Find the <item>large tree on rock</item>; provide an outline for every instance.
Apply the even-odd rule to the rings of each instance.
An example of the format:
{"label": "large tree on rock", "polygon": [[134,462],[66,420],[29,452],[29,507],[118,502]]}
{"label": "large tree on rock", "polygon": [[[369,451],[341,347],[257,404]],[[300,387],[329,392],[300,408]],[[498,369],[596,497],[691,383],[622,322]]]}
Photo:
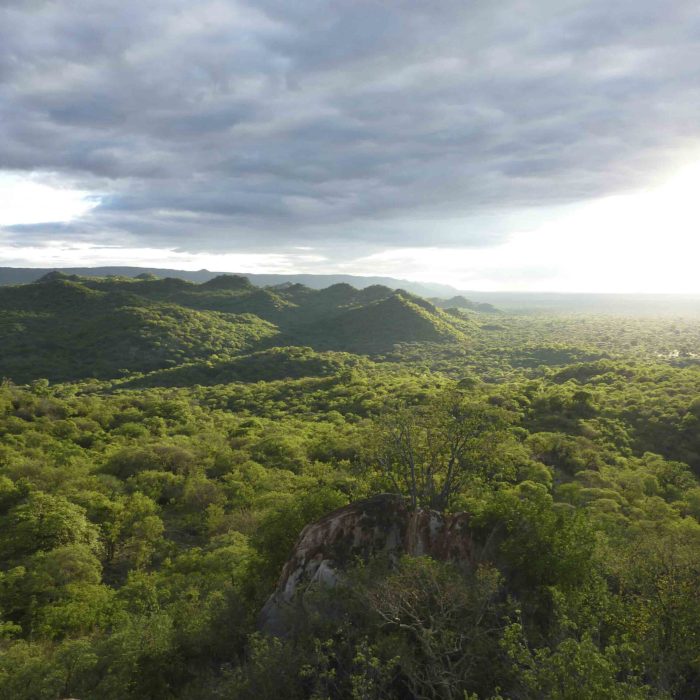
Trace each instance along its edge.
{"label": "large tree on rock", "polygon": [[401,407],[385,417],[367,441],[364,454],[367,463],[379,468],[388,481],[392,489],[409,497],[413,508],[423,507],[441,511],[448,509],[452,498],[471,480],[491,477],[489,460],[483,458],[503,435],[507,420],[507,413],[501,409],[493,407],[458,390],[449,390],[426,405]]}

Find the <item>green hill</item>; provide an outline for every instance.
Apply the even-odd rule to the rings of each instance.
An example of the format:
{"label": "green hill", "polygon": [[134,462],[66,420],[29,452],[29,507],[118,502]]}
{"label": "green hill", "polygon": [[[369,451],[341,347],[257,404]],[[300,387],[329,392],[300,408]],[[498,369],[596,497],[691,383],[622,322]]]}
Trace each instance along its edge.
{"label": "green hill", "polygon": [[468,299],[461,295],[457,295],[448,299],[432,298],[431,301],[437,306],[444,309],[454,308],[459,309],[464,309],[481,313],[499,313],[500,311],[493,304],[482,302],[476,302]]}
{"label": "green hill", "polygon": [[331,350],[342,350],[359,353],[381,353],[391,350],[397,343],[429,342],[434,343],[463,343],[466,339],[465,332],[468,328],[465,322],[454,319],[422,300],[398,292],[388,297],[362,306],[353,307],[295,330],[294,337],[316,349]]}
{"label": "green hill", "polygon": [[167,387],[201,385],[217,385],[235,382],[251,382],[331,376],[348,367],[354,367],[366,362],[356,356],[347,353],[333,352],[316,352],[308,347],[274,347],[269,349],[241,356],[225,361],[192,363],[169,369],[155,371],[122,385],[129,388],[152,387]]}
{"label": "green hill", "polygon": [[[0,289],[0,329],[3,339],[0,349],[0,374],[20,384],[42,376],[57,382],[87,377],[108,378],[126,372],[143,372],[203,359],[219,354],[226,356],[245,350],[277,332],[273,325],[253,315],[198,311],[175,304],[153,301],[125,290],[101,291],[72,280],[52,279],[44,282]],[[147,283],[129,283],[132,288]]]}
{"label": "green hill", "polygon": [[257,287],[251,284],[247,278],[233,275],[222,275],[202,284],[198,284],[175,278],[157,278],[137,279],[120,277],[114,278],[82,278],[82,284],[97,291],[135,295],[140,299],[158,302],[165,302],[202,311],[217,311],[227,313],[251,313],[276,324],[293,304],[279,296],[274,291]]}
{"label": "green hill", "polygon": [[315,349],[371,354],[387,352],[400,343],[463,343],[470,322],[443,312],[426,299],[378,285],[359,290],[343,282],[319,291],[297,284],[266,288],[255,287],[246,278],[232,275],[220,276],[201,284],[173,278],[80,277],[53,271],[34,283],[0,288],[0,330],[4,338],[0,351],[0,375],[22,384],[42,376],[56,382],[92,377],[104,379],[212,361],[218,369],[204,372],[204,381],[213,381],[211,374],[238,378],[245,369],[250,375],[270,378],[287,376],[282,356],[268,356],[282,365],[276,369],[268,362],[264,373],[250,365],[226,366],[237,355],[282,345],[310,346]]}
{"label": "green hill", "polygon": [[[400,287],[408,289],[415,294],[446,297],[459,293],[456,288],[444,284],[422,283],[388,277],[364,276],[340,274],[259,274],[238,271],[237,276],[245,275],[256,286],[277,286],[289,284],[300,284],[318,290],[339,283],[348,283],[357,288],[364,288],[374,285],[385,285],[394,289]],[[203,283],[217,277],[231,276],[231,273],[210,271],[205,269],[194,271],[160,268],[117,266],[102,267],[46,268],[28,268],[0,267],[0,285],[9,285],[24,284],[36,281],[43,275],[54,271],[70,275],[101,277],[141,278],[149,276],[177,278],[197,283]]]}

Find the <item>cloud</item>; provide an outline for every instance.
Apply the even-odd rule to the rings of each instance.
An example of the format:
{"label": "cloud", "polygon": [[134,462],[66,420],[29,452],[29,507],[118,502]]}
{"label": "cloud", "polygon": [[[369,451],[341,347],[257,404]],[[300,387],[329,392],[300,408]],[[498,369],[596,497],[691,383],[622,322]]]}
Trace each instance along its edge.
{"label": "cloud", "polygon": [[519,0],[425,3],[403,0],[226,1],[222,0],[68,0],[64,2],[5,0],[0,11],[0,169],[24,173],[51,173],[76,190],[103,193],[100,205],[69,223],[4,228],[3,239],[11,245],[58,239],[151,248],[160,246],[195,252],[272,251],[299,245],[350,257],[394,247],[497,245],[510,230],[503,222],[514,212],[552,207],[639,188],[697,148],[700,95],[695,68],[700,60],[700,8],[693,2],[543,0],[528,4]]}

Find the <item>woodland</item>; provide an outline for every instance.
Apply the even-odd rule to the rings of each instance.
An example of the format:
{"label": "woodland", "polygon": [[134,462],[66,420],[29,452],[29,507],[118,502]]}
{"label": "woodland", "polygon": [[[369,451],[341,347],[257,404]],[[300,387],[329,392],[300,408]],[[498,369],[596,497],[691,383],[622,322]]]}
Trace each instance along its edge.
{"label": "woodland", "polygon": [[[508,312],[456,296],[447,304],[378,285],[359,290],[342,283],[318,291],[295,283],[258,288],[241,276],[221,276],[200,284],[172,278],[81,277],[52,273],[33,283],[0,288],[0,698],[23,700],[313,699],[582,700],[614,699],[687,700],[700,697],[700,323],[697,317]],[[401,493],[413,507],[468,514],[471,534],[482,555],[468,566],[423,557],[353,562],[348,578],[336,588],[318,591],[319,610],[332,609],[332,616],[300,610],[292,632],[278,637],[263,632],[258,619],[303,528],[338,508],[379,493]]]}

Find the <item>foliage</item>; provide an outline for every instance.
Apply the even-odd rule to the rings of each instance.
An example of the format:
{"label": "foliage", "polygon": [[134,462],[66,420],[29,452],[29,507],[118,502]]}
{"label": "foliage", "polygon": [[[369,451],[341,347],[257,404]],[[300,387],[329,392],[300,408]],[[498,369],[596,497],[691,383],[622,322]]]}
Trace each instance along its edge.
{"label": "foliage", "polygon": [[379,466],[393,490],[408,495],[414,508],[419,506],[439,510],[447,509],[456,494],[464,491],[470,483],[503,475],[497,474],[488,455],[490,448],[501,440],[499,433],[506,425],[506,412],[465,397],[461,392],[452,390],[437,396],[425,405],[406,407],[388,413],[380,420],[378,429],[367,439],[365,459],[370,466]]}
{"label": "foliage", "polygon": [[[558,698],[697,698],[700,686],[700,429],[700,327],[694,318],[624,318],[560,315],[450,314],[415,296],[378,287],[358,291],[342,284],[318,292],[298,285],[262,290],[237,277],[196,285],[176,280],[53,277],[37,284],[1,289],[2,373],[15,379],[0,385],[0,696],[21,700],[175,698]],[[421,558],[358,566],[337,589],[319,590],[285,639],[271,639],[257,631],[257,616],[304,525],[345,504],[381,490],[400,490],[422,506],[469,513],[474,562],[439,562]]]}

